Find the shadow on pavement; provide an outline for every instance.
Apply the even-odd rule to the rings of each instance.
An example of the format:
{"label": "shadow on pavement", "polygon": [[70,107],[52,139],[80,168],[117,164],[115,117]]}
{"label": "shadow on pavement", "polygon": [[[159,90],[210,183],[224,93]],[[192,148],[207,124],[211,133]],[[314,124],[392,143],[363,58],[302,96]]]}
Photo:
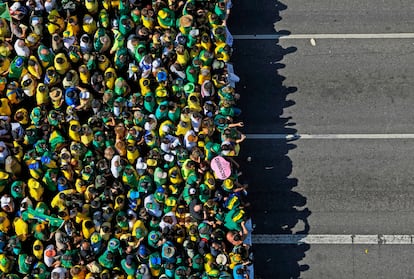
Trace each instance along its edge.
{"label": "shadow on pavement", "polygon": [[[251,139],[244,142],[242,146],[239,161],[243,171],[242,182],[249,183],[249,199],[252,203],[252,216],[255,227],[253,235],[268,234],[308,234],[310,229],[308,218],[311,212],[307,207],[307,198],[294,190],[300,181],[292,176],[293,163],[289,156],[289,151],[297,147],[294,143],[286,140],[265,139]],[[235,40],[232,60],[236,73],[240,78],[237,89],[241,96],[240,106],[243,112],[242,116],[246,126],[243,131],[247,134],[297,134],[293,117],[283,117],[284,109],[295,105],[294,101],[289,99],[289,95],[296,92],[298,88],[284,83],[285,77],[279,71],[287,66],[282,63],[285,56],[294,54],[298,48],[292,46],[285,48],[280,45],[278,41],[267,42],[256,40]],[[300,278],[303,273],[311,267],[300,263],[310,246],[306,244],[253,244],[255,278]],[[280,11],[287,9],[286,5],[277,0],[272,11],[277,21],[281,19]],[[282,30],[279,34],[288,34],[290,31]],[[231,16],[236,17],[237,7]],[[235,6],[243,4],[236,2]]]}

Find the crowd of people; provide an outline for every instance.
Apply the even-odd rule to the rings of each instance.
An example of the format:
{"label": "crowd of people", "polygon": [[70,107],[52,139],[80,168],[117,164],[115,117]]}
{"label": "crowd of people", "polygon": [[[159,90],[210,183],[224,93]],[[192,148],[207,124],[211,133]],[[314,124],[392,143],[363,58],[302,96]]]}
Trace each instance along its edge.
{"label": "crowd of people", "polygon": [[[251,248],[245,240],[249,233],[246,223],[250,218],[247,185],[239,182],[241,171],[237,159],[244,136],[239,130],[244,125],[238,118],[241,112],[236,103],[239,97],[232,82],[236,76],[228,68],[232,50],[232,39],[226,25],[232,3],[228,0],[41,0],[9,1],[0,4],[0,278],[146,278],[236,278],[249,278],[248,266],[252,264]],[[213,169],[211,162],[217,158],[223,159],[230,171],[229,175]]]}

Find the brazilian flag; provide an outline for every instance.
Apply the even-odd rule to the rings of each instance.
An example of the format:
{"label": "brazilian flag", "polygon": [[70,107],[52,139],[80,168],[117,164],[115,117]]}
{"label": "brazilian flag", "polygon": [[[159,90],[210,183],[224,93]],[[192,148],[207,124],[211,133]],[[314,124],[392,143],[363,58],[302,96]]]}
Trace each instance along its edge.
{"label": "brazilian flag", "polygon": [[11,18],[8,5],[7,3],[0,3],[0,18],[3,18],[9,21],[11,21]]}

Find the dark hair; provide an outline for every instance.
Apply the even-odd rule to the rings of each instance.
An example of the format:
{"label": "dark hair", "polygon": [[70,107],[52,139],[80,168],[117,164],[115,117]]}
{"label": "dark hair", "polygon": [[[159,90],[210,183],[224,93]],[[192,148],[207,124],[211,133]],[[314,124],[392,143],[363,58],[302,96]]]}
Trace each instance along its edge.
{"label": "dark hair", "polygon": [[71,81],[73,77],[73,73],[69,71],[68,73],[67,71],[66,78],[69,82],[70,81]]}
{"label": "dark hair", "polygon": [[61,57],[58,57],[56,60],[57,63],[62,64],[66,61]]}
{"label": "dark hair", "polygon": [[32,80],[31,79],[27,79],[23,81],[23,86],[29,86],[32,82]]}
{"label": "dark hair", "polygon": [[241,268],[240,268],[236,270],[236,274],[244,274],[245,272],[243,267]]}
{"label": "dark hair", "polygon": [[81,38],[82,42],[87,43],[91,40],[90,39],[89,36],[82,36]]}
{"label": "dark hair", "polygon": [[240,235],[237,233],[238,234],[234,234],[233,239],[235,241],[240,241],[242,239]]}

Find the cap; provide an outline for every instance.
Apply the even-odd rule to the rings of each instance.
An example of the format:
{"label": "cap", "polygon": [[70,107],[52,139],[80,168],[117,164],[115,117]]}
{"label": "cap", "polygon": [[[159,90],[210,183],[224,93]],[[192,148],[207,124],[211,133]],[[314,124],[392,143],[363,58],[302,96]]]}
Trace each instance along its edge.
{"label": "cap", "polygon": [[170,258],[174,256],[175,255],[175,251],[174,247],[172,247],[168,245],[163,245],[162,249],[162,253],[165,258]]}
{"label": "cap", "polygon": [[144,257],[148,256],[148,251],[144,244],[140,244],[138,248],[138,255],[142,257]]}
{"label": "cap", "polygon": [[154,159],[147,159],[147,164],[146,162],[147,166],[151,166],[152,167],[157,166],[157,161]]}
{"label": "cap", "polygon": [[163,71],[159,71],[161,72],[158,72],[157,77],[157,79],[160,83],[160,81],[164,81],[167,80],[167,74]]}
{"label": "cap", "polygon": [[193,92],[194,92],[195,87],[194,83],[187,83],[184,87],[184,91],[188,94],[192,93]]}
{"label": "cap", "polygon": [[216,259],[216,263],[220,265],[226,265],[227,261],[227,258],[225,254],[220,254],[218,255],[217,255]]}
{"label": "cap", "polygon": [[55,257],[56,255],[56,250],[55,250],[53,245],[49,245],[44,252],[44,256],[47,257],[52,258],[50,257]]}
{"label": "cap", "polygon": [[173,162],[174,160],[174,155],[169,154],[165,154],[164,156],[164,160],[168,162]]}
{"label": "cap", "polygon": [[160,11],[159,9],[158,16],[163,19],[167,18],[168,14],[164,9],[161,9]]}
{"label": "cap", "polygon": [[229,191],[231,191],[233,189],[234,185],[234,183],[232,179],[225,179],[223,183],[223,186],[224,190]]}
{"label": "cap", "polygon": [[142,158],[138,158],[136,166],[136,169],[141,170],[143,170],[147,168],[147,164],[144,162],[143,162]]}
{"label": "cap", "polygon": [[177,199],[174,197],[168,197],[165,201],[165,205],[169,207],[173,207],[177,205]]}

